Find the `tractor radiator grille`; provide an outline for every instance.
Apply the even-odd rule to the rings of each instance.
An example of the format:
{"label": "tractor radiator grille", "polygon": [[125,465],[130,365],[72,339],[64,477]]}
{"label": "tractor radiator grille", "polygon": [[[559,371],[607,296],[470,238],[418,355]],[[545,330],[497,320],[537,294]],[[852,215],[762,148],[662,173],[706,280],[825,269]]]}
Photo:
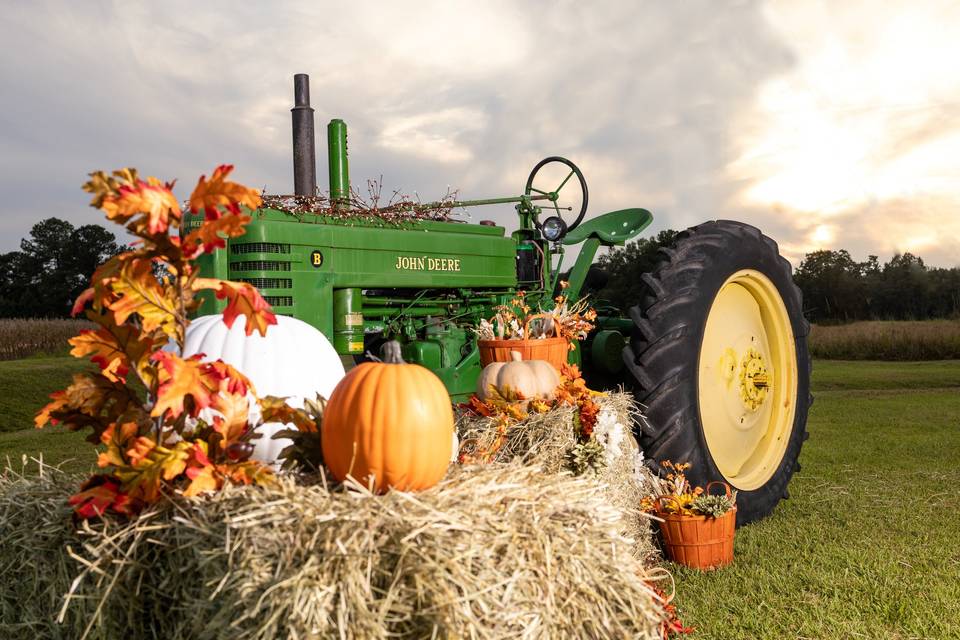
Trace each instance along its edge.
{"label": "tractor radiator grille", "polygon": [[264,300],[273,307],[279,306],[283,307],[284,306],[288,307],[293,306],[293,296],[264,296]]}
{"label": "tractor radiator grille", "polygon": [[288,289],[292,288],[292,279],[288,278],[240,278],[239,281],[248,283],[259,289]]}
{"label": "tractor radiator grille", "polygon": [[291,250],[291,245],[287,244],[271,243],[239,243],[230,245],[231,253],[237,255],[251,253],[268,253],[289,254]]}
{"label": "tractor radiator grille", "polygon": [[289,262],[271,261],[243,261],[241,262],[233,262],[229,265],[230,270],[239,271],[291,271],[291,265]]}

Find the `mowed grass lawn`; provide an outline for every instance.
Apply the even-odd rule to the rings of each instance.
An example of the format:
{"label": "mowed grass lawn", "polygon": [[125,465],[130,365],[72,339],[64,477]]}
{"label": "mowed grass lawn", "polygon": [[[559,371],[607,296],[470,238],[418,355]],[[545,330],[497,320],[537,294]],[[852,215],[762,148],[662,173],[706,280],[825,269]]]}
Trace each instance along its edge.
{"label": "mowed grass lawn", "polygon": [[[735,565],[727,569],[703,574],[669,566],[676,577],[677,601],[684,621],[698,628],[694,638],[866,638],[871,639],[960,638],[960,361],[900,363],[818,361],[814,373],[815,402],[808,425],[811,436],[801,455],[803,470],[790,485],[791,500],[783,502],[771,518],[737,531]],[[6,457],[17,467],[22,456],[43,453],[44,461],[79,471],[91,470],[94,456],[82,436],[55,429],[33,430],[30,419],[50,392],[67,384],[72,373],[87,366],[69,358],[37,358],[0,363],[0,465]]]}
{"label": "mowed grass lawn", "polygon": [[901,363],[817,361],[814,368],[815,403],[809,418],[810,437],[801,454],[802,471],[790,482],[790,496],[770,518],[737,531],[734,567],[708,574],[676,569],[677,603],[685,622],[697,626],[699,638],[798,638],[937,639],[960,638],[960,361]]}

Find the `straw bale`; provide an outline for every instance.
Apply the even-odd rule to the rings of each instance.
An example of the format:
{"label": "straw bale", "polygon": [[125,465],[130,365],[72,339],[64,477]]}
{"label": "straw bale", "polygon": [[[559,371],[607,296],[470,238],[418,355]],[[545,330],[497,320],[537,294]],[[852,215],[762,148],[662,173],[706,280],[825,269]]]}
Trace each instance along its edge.
{"label": "straw bale", "polygon": [[657,576],[634,556],[631,541],[621,535],[623,513],[597,493],[594,479],[545,472],[537,466],[514,463],[455,468],[436,488],[417,494],[394,492],[378,497],[357,486],[329,490],[322,481],[307,485],[287,476],[275,488],[233,487],[203,499],[170,499],[128,522],[110,520],[74,528],[65,501],[80,479],[47,470],[38,478],[8,472],[0,480],[0,637],[74,638],[255,639],[296,638],[657,638],[663,605],[645,582]]}
{"label": "straw bale", "polygon": [[[638,509],[641,498],[649,492],[654,483],[652,473],[643,463],[643,458],[633,434],[634,425],[645,420],[631,394],[615,391],[595,398],[601,412],[598,427],[605,427],[608,432],[618,423],[619,436],[601,433],[596,434],[607,441],[607,463],[598,472],[588,471],[585,475],[596,483],[606,500],[624,512],[622,534],[634,540],[634,554],[642,560],[655,561],[658,552],[653,542],[650,517]],[[574,407],[562,406],[541,414],[532,413],[524,420],[510,426],[504,442],[491,460],[500,463],[513,461],[540,466],[546,473],[569,473],[568,454],[578,441],[574,426]],[[465,414],[458,419],[458,432],[463,445],[460,451],[487,450],[498,435],[494,419]]]}

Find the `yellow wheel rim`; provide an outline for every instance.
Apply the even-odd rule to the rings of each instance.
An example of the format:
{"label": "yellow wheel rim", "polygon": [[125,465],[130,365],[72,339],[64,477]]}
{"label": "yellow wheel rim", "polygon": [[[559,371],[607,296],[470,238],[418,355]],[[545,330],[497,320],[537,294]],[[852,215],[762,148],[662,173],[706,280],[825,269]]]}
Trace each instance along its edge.
{"label": "yellow wheel rim", "polygon": [[790,437],[795,414],[798,373],[794,338],[788,312],[777,289],[770,279],[757,270],[740,270],[728,278],[718,292],[708,315],[699,356],[698,391],[700,418],[710,455],[727,482],[739,489],[752,490],[765,484],[779,467]]}

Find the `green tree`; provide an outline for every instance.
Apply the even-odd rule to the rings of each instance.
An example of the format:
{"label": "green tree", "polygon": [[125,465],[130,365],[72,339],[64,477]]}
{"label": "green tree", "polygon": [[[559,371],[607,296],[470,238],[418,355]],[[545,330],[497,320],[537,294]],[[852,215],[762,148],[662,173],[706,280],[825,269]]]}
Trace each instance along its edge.
{"label": "green tree", "polygon": [[21,250],[0,255],[0,317],[62,317],[68,315],[74,300],[88,285],[90,275],[103,261],[122,251],[114,235],[101,226],[93,224],[75,227],[69,222],[56,218],[48,218],[34,225],[28,238],[21,240]]}
{"label": "green tree", "polygon": [[927,269],[922,259],[910,253],[896,254],[883,268],[873,315],[880,318],[904,320],[909,319],[925,319],[930,317],[931,284]]}
{"label": "green tree", "polygon": [[805,312],[810,319],[816,322],[833,321],[851,321],[865,318],[869,311],[868,293],[863,286],[866,272],[877,269],[879,264],[874,256],[865,263],[859,263],[853,260],[847,250],[819,250],[806,255],[794,273],[794,281],[803,293]]}
{"label": "green tree", "polygon": [[624,246],[613,248],[606,254],[600,257],[597,264],[609,277],[607,283],[595,296],[598,301],[603,301],[626,312],[629,308],[638,303],[642,290],[642,275],[654,270],[660,258],[659,253],[660,248],[672,244],[679,232],[672,230],[663,230],[655,236],[639,239]]}

